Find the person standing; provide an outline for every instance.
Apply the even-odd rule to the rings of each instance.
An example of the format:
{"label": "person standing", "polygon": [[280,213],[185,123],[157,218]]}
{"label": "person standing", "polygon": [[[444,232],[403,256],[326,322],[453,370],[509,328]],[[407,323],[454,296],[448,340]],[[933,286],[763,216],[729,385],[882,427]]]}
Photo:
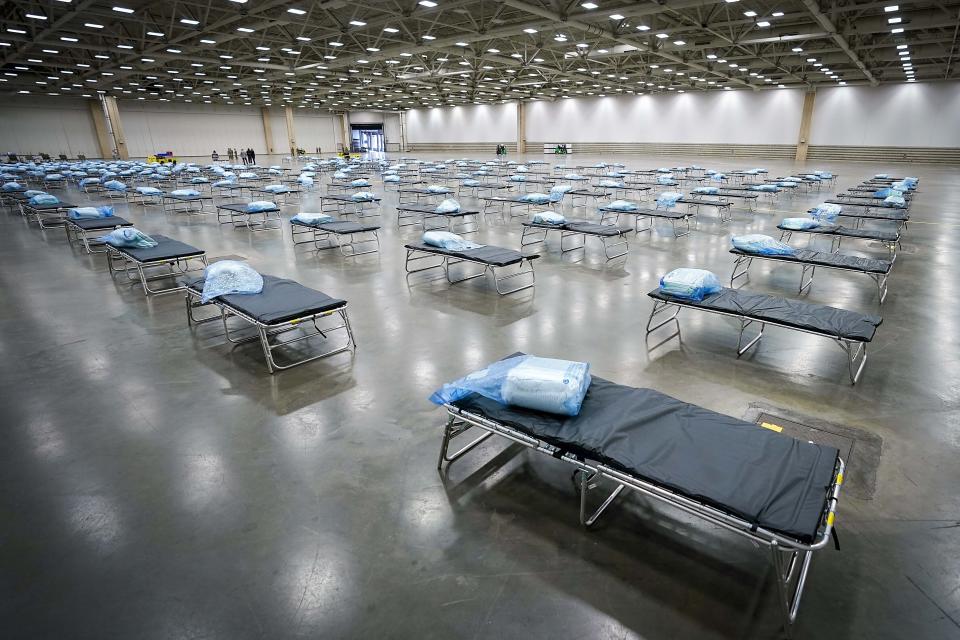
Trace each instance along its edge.
{"label": "person standing", "polygon": [[248,151],[248,155],[250,159],[250,164],[256,164],[256,155],[253,149],[249,147]]}

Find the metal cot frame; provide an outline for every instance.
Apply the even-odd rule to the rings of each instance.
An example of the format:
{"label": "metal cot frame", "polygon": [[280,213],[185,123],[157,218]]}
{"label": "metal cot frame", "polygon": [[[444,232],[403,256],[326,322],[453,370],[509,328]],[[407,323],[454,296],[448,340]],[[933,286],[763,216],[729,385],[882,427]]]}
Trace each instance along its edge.
{"label": "metal cot frame", "polygon": [[[282,229],[282,220],[279,207],[269,210],[254,212],[240,211],[232,207],[246,207],[240,203],[215,205],[218,224],[232,224],[234,228],[244,228],[252,232],[257,231]],[[223,220],[223,215],[227,215],[227,221]],[[223,209],[227,214],[220,213]]]}
{"label": "metal cot frame", "polygon": [[[500,295],[507,295],[535,287],[535,273],[532,261],[539,255],[524,256],[517,261],[518,269],[515,273],[504,275],[498,274],[498,270],[512,265],[497,266],[490,263],[458,256],[454,256],[421,248],[412,248],[408,246],[406,251],[405,268],[407,275],[435,269],[442,269],[448,283],[455,284],[478,278],[483,277],[489,272],[493,277],[496,291]],[[450,273],[450,266],[459,263],[471,263],[483,266],[483,271],[456,279],[452,279]],[[503,282],[526,275],[530,275],[530,282],[508,289],[502,287]],[[432,258],[442,258],[439,262],[429,263],[425,266],[416,266],[421,262]]]}
{"label": "metal cot frame", "polygon": [[[77,242],[81,243],[88,254],[101,253],[108,251],[108,248],[95,249],[91,248],[88,234],[88,230],[76,224],[71,219],[67,218],[63,226],[68,243],[72,245]],[[101,233],[109,233],[113,228],[130,227],[134,226],[132,222],[127,221],[123,224],[117,224],[112,227],[97,229],[96,232]],[[101,243],[102,247],[107,247],[106,243]]]}
{"label": "metal cot frame", "polygon": [[[424,231],[437,230],[445,230],[461,234],[471,234],[479,231],[479,220],[480,212],[476,210],[464,210],[448,213],[439,213],[433,210],[425,208],[404,206],[397,206],[397,226],[400,227],[420,225]],[[428,219],[443,219],[445,224],[437,226],[428,226]],[[454,220],[459,220],[459,224],[454,224]]]}
{"label": "metal cot frame", "polygon": [[[634,211],[619,211],[607,209],[600,207],[601,217],[600,223],[603,224],[608,220],[608,216],[615,216],[615,223],[619,224],[621,215],[630,215],[634,216],[634,222],[633,229],[636,234],[647,231],[652,231],[654,218],[666,219],[670,221],[674,235],[677,238],[689,235],[691,229],[690,222],[690,218],[696,215],[688,211],[682,214],[680,218],[684,223],[684,228],[682,233],[678,233],[677,228],[677,218],[667,214],[672,212],[655,209],[638,209]],[[640,220],[647,217],[648,223],[646,227],[640,228]]]}
{"label": "metal cot frame", "polygon": [[[625,237],[627,230],[617,229],[619,233],[615,235],[607,235],[580,230],[572,230],[562,226],[554,226],[550,227],[531,223],[523,223],[523,230],[521,238],[521,249],[546,243],[547,237],[550,231],[559,231],[561,255],[574,251],[585,249],[587,236],[595,237],[600,240],[604,250],[604,255],[607,261],[622,257],[629,253],[629,244]],[[565,246],[564,241],[569,238],[580,237],[580,242],[571,246]]]}
{"label": "metal cot frame", "polygon": [[[186,287],[185,301],[188,326],[193,326],[221,320],[226,340],[235,345],[259,341],[270,374],[334,355],[352,349],[356,350],[356,343],[347,313],[347,302],[337,308],[296,318],[273,324],[267,324],[247,315],[218,299],[214,299],[207,303],[200,302],[202,293]],[[298,342],[302,342],[318,336],[327,339],[327,334],[341,329],[345,330],[347,339],[344,345],[293,361],[289,364],[282,365],[276,362],[274,351]],[[252,325],[257,330],[253,336],[235,337],[231,332],[228,321],[230,317],[236,317]],[[289,340],[271,342],[270,338],[292,331],[297,330],[309,325],[313,326],[313,331]],[[217,314],[204,318],[197,318],[193,310],[205,306],[213,306],[218,310]],[[335,316],[339,316],[341,323],[335,326],[322,328],[316,323],[319,319]]]}
{"label": "metal cot frame", "polygon": [[[572,465],[579,494],[579,520],[584,527],[590,528],[625,489],[633,490],[741,536],[769,550],[777,584],[783,627],[787,636],[791,637],[792,626],[796,619],[814,552],[827,546],[832,535],[845,467],[843,459],[838,458],[831,484],[825,495],[819,530],[813,541],[809,543],[757,526],[750,522],[704,503],[602,463],[586,459],[510,426],[446,404],[447,417],[437,467],[441,471],[445,462],[449,465],[492,436],[496,435]],[[602,479],[612,480],[617,485],[591,514],[588,508],[588,492]],[[452,440],[470,430],[474,427],[485,432],[450,454],[449,449]]]}
{"label": "metal cot frame", "polygon": [[192,197],[176,196],[169,194],[164,194],[161,198],[161,205],[165,213],[188,213],[202,215],[208,215],[214,212],[206,209],[206,201],[213,202],[213,197],[201,195]]}
{"label": "metal cot frame", "polygon": [[[382,199],[378,198],[371,200],[354,200],[349,196],[333,194],[319,196],[321,213],[328,213],[332,211],[340,215],[354,215],[358,218],[379,216]],[[368,209],[363,206],[369,204],[375,205],[371,213],[367,213]]]}
{"label": "metal cot frame", "polygon": [[[173,286],[161,289],[153,289],[148,286],[148,282],[174,278],[195,271],[203,270],[207,265],[206,253],[170,258],[159,258],[148,261],[142,261],[136,260],[111,245],[105,245],[108,268],[111,277],[115,277],[117,272],[123,272],[131,282],[140,282],[146,296],[161,295],[175,292],[184,289],[185,285],[179,283]],[[145,271],[162,267],[168,267],[165,272],[154,274],[149,274]],[[191,261],[198,261],[201,266],[191,268]],[[120,267],[115,266],[115,262],[123,263]]]}
{"label": "metal cot frame", "polygon": [[816,269],[819,268],[864,274],[872,279],[877,288],[879,299],[879,304],[883,304],[888,292],[888,281],[890,273],[879,273],[837,265],[831,265],[815,264],[794,259],[790,260],[776,255],[749,255],[733,254],[736,256],[729,284],[732,288],[736,280],[744,277],[744,283],[749,282],[749,269],[754,259],[768,260],[787,264],[800,265],[802,269],[798,293],[802,294],[812,286]]}
{"label": "metal cot frame", "polygon": [[[680,299],[667,301],[654,298],[654,305],[646,326],[646,336],[673,321],[676,325],[675,332],[663,340],[661,344],[674,337],[682,337],[678,316],[681,309],[687,308],[737,319],[740,324],[737,348],[737,359],[761,340],[766,324],[831,339],[846,353],[849,378],[853,386],[859,380],[867,361],[867,342],[841,337],[826,333],[797,327],[773,320],[750,318],[744,315],[721,310],[711,309],[689,304]],[[744,345],[744,331],[755,323],[760,325],[759,333]],[[675,307],[674,313],[654,324],[654,319],[666,313],[670,307]]]}
{"label": "metal cot frame", "polygon": [[[798,229],[789,230],[785,229],[781,229],[781,235],[780,240],[787,243],[791,238],[793,233],[804,233],[808,235],[812,238],[818,236],[828,236],[831,240],[831,252],[835,253],[839,252],[843,237],[849,237],[836,234],[830,234],[821,232],[815,233],[806,230]],[[892,259],[896,261],[897,250],[900,246],[900,233],[898,228],[896,240],[890,241],[868,238],[859,238],[859,239],[876,241],[886,246]],[[855,236],[850,239],[858,239]]]}
{"label": "metal cot frame", "polygon": [[[322,250],[334,248],[338,248],[341,254],[346,257],[361,255],[378,252],[380,248],[380,244],[378,232],[379,227],[375,228],[346,232],[324,229],[322,225],[312,226],[291,222],[291,238],[294,245],[307,244],[313,244],[316,250]],[[363,249],[358,247],[369,244],[373,244],[373,248]],[[310,236],[305,240],[298,240],[298,236]],[[348,242],[341,242],[343,236],[347,236]],[[371,235],[365,239],[363,235]],[[362,236],[356,240],[357,235]]]}

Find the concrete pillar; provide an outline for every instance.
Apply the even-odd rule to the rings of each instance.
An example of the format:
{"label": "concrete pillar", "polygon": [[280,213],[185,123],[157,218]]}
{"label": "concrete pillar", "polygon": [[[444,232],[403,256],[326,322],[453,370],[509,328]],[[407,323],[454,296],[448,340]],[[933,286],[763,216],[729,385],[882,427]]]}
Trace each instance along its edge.
{"label": "concrete pillar", "polygon": [[340,122],[341,140],[342,150],[349,152],[351,145],[351,132],[348,113],[345,112],[340,115]]}
{"label": "concrete pillar", "polygon": [[809,91],[804,94],[804,100],[795,158],[795,162],[806,162],[809,145],[809,139],[813,116],[816,95],[815,91]]}
{"label": "concrete pillar", "polygon": [[296,149],[297,149],[293,111],[292,107],[286,105],[285,112],[286,126],[289,150],[292,156],[296,157]]}
{"label": "concrete pillar", "polygon": [[525,103],[521,101],[517,101],[517,150],[518,154],[522,154],[526,153],[526,124]]}
{"label": "concrete pillar", "polygon": [[407,137],[405,117],[405,112],[401,111],[399,114],[400,145],[400,150],[403,154],[407,152]]}
{"label": "concrete pillar", "polygon": [[129,155],[125,136],[123,129],[116,99],[112,96],[102,95],[101,99],[107,127],[112,137],[113,146],[111,150],[116,149],[119,158],[125,160],[129,159]]}
{"label": "concrete pillar", "polygon": [[272,128],[269,108],[265,107],[261,107],[261,112],[263,127],[266,152],[268,154],[274,154]]}
{"label": "concrete pillar", "polygon": [[108,159],[112,157],[112,146],[110,140],[110,134],[107,125],[102,104],[96,100],[89,100],[88,105],[96,133],[99,155],[100,158]]}

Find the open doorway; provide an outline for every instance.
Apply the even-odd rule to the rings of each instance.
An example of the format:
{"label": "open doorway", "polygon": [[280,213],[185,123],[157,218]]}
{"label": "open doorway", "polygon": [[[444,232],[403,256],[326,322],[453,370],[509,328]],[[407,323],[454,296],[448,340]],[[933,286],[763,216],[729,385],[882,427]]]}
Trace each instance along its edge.
{"label": "open doorway", "polygon": [[383,152],[385,149],[385,144],[382,124],[351,124],[352,134],[351,146],[353,152]]}

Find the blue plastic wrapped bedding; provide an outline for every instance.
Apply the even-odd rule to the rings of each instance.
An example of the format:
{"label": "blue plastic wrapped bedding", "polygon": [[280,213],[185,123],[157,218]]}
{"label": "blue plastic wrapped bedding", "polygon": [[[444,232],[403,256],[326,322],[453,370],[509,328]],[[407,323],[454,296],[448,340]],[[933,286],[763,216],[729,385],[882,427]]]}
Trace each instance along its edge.
{"label": "blue plastic wrapped bedding", "polygon": [[675,186],[679,185],[679,182],[672,178],[665,177],[661,176],[656,179],[656,184],[664,186]]}
{"label": "blue plastic wrapped bedding", "polygon": [[199,191],[192,189],[180,189],[172,191],[170,195],[178,197],[196,197],[201,195]]}
{"label": "blue plastic wrapped bedding", "polygon": [[808,212],[813,219],[823,223],[835,224],[841,212],[841,206],[837,204],[827,203],[821,203],[812,208]]}
{"label": "blue plastic wrapped bedding", "polygon": [[598,181],[598,186],[602,187],[611,188],[624,188],[624,184],[618,181],[610,179],[602,179]]}
{"label": "blue plastic wrapped bedding", "polygon": [[236,181],[233,179],[224,179],[213,183],[213,186],[219,188],[224,187],[228,187],[236,184]]}
{"label": "blue plastic wrapped bedding", "polygon": [[372,185],[368,180],[360,178],[362,179],[356,179],[350,182],[352,187],[368,187]]}
{"label": "blue plastic wrapped bedding", "polygon": [[873,193],[873,197],[878,198],[885,198],[894,195],[902,195],[902,192],[892,188],[885,188],[876,191]]}
{"label": "blue plastic wrapped bedding", "polygon": [[297,179],[298,184],[305,187],[310,187],[314,185],[314,178],[311,176],[301,174]]}
{"label": "blue plastic wrapped bedding", "polygon": [[31,205],[55,205],[60,202],[58,198],[50,194],[42,193],[29,198],[28,202]]}
{"label": "blue plastic wrapped bedding", "polygon": [[127,187],[124,183],[116,180],[111,180],[104,183],[104,187],[109,190],[119,192],[126,191]]}
{"label": "blue plastic wrapped bedding", "polygon": [[321,213],[315,213],[301,212],[292,217],[291,220],[305,224],[312,225],[322,224],[335,221],[337,219],[327,214]]}
{"label": "blue plastic wrapped bedding", "polygon": [[83,178],[78,181],[78,185],[83,188],[90,185],[95,185],[100,184],[100,178],[88,177],[87,178]]}
{"label": "blue plastic wrapped bedding", "polygon": [[44,179],[48,181],[54,181],[61,180],[63,179],[63,175],[58,173],[50,173],[52,174],[47,174]]}
{"label": "blue plastic wrapped bedding", "polygon": [[283,193],[289,190],[287,187],[281,184],[270,184],[272,185],[267,185],[263,187],[263,191],[266,191],[272,193]]}
{"label": "blue plastic wrapped bedding", "polygon": [[618,211],[635,211],[638,209],[638,205],[636,203],[624,200],[616,200],[604,206],[607,209]]}
{"label": "blue plastic wrapped bedding", "polygon": [[712,181],[721,182],[727,179],[726,175],[722,173],[714,173],[710,178]]}
{"label": "blue plastic wrapped bedding", "polygon": [[90,219],[100,219],[114,216],[114,209],[110,206],[99,206],[95,207],[79,207],[68,210],[68,217],[75,220]]}
{"label": "blue plastic wrapped bedding", "polygon": [[375,200],[376,196],[374,193],[367,191],[361,191],[355,193],[350,196],[351,200],[358,202],[370,202]]}
{"label": "blue plastic wrapped bedding", "polygon": [[13,181],[2,184],[2,191],[7,192],[19,191],[22,187],[20,184],[14,181]]}
{"label": "blue plastic wrapped bedding", "polygon": [[715,195],[719,194],[719,188],[715,187],[697,187],[692,190],[692,193],[696,194],[705,195]]}
{"label": "blue plastic wrapped bedding", "polygon": [[100,241],[115,247],[142,248],[152,248],[158,246],[158,242],[134,227],[127,227],[115,229],[108,234],[99,238]]}
{"label": "blue plastic wrapped bedding", "polygon": [[578,415],[584,398],[591,383],[588,363],[521,355],[499,361],[455,381],[445,384],[430,396],[430,401],[438,405],[454,402],[475,393],[500,403],[544,412],[570,416]]}
{"label": "blue plastic wrapped bedding", "polygon": [[471,249],[480,248],[484,246],[467,240],[460,236],[451,232],[434,230],[425,232],[422,236],[422,243],[451,251],[461,251]]}
{"label": "blue plastic wrapped bedding", "polygon": [[883,173],[879,174],[875,174],[874,177],[876,179],[885,179],[889,178],[889,174]]}
{"label": "blue plastic wrapped bedding", "polygon": [[787,229],[798,230],[805,230],[819,227],[821,223],[811,218],[784,218],[779,225]]}
{"label": "blue plastic wrapped bedding", "polygon": [[551,189],[551,196],[555,193],[560,194],[561,196],[573,190],[573,186],[568,184],[555,184]]}
{"label": "blue plastic wrapped bedding", "polygon": [[28,190],[24,192],[24,196],[28,198],[31,198],[40,195],[46,195],[46,192],[39,190]]}
{"label": "blue plastic wrapped bedding", "polygon": [[586,179],[582,175],[575,173],[569,173],[564,175],[564,179],[571,180],[581,180]]}
{"label": "blue plastic wrapped bedding", "polygon": [[520,201],[528,203],[537,204],[548,204],[551,200],[550,195],[541,193],[527,193],[520,197]]}
{"label": "blue plastic wrapped bedding", "polygon": [[249,213],[255,213],[278,210],[278,206],[274,203],[269,201],[254,201],[246,204],[246,211]]}
{"label": "blue plastic wrapped bedding", "polygon": [[656,204],[660,207],[671,208],[676,205],[679,199],[683,198],[683,194],[680,192],[663,192],[656,198]]}
{"label": "blue plastic wrapped bedding", "polygon": [[525,182],[528,178],[524,175],[513,175],[509,177],[509,180],[515,182]]}
{"label": "blue plastic wrapped bedding", "polygon": [[749,253],[763,255],[795,255],[795,249],[788,245],[767,235],[759,234],[751,234],[740,236],[731,236],[731,243],[733,247],[742,251]]}
{"label": "blue plastic wrapped bedding", "polygon": [[259,176],[254,172],[242,172],[239,174],[239,178],[244,179],[255,179]]}
{"label": "blue plastic wrapped bedding", "polygon": [[401,179],[399,175],[387,175],[383,177],[383,182],[388,183],[399,183]]}
{"label": "blue plastic wrapped bedding", "polygon": [[551,211],[541,211],[533,214],[532,218],[532,222],[538,224],[542,224],[563,225],[566,221],[564,216]]}
{"label": "blue plastic wrapped bedding", "polygon": [[205,184],[210,183],[208,179],[204,177],[195,177],[191,179],[191,184]]}
{"label": "blue plastic wrapped bedding", "polygon": [[707,295],[718,292],[723,288],[714,273],[706,270],[691,268],[677,268],[661,277],[659,289],[664,294],[678,298],[695,301],[701,301]]}
{"label": "blue plastic wrapped bedding", "polygon": [[263,278],[258,272],[244,262],[229,260],[222,260],[209,265],[204,270],[204,284],[201,296],[201,302],[206,303],[216,297],[228,294],[257,294],[262,292],[264,283]]}
{"label": "blue plastic wrapped bedding", "polygon": [[426,187],[426,190],[431,193],[450,193],[451,189],[443,185],[431,184]]}
{"label": "blue plastic wrapped bedding", "polygon": [[753,185],[748,187],[748,190],[752,191],[763,192],[769,192],[774,193],[778,191],[777,185],[769,184],[764,184],[762,185]]}
{"label": "blue plastic wrapped bedding", "polygon": [[438,204],[434,211],[437,213],[456,213],[460,211],[460,206],[459,202],[453,199],[445,199]]}
{"label": "blue plastic wrapped bedding", "polygon": [[480,185],[481,183],[480,181],[472,179],[467,179],[462,182],[463,186],[470,187],[474,187]]}
{"label": "blue plastic wrapped bedding", "polygon": [[906,208],[907,205],[905,199],[902,195],[890,195],[883,200],[883,206],[887,207],[898,208]]}

